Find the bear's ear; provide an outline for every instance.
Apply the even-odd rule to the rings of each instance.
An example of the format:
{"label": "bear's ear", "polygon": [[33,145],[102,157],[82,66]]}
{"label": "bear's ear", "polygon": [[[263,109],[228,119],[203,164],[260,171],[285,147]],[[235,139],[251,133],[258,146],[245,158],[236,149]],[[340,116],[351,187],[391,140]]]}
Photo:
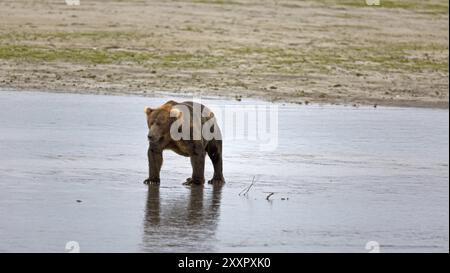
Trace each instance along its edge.
{"label": "bear's ear", "polygon": [[164,104],[169,105],[174,105],[178,104],[176,101],[172,100],[169,101]]}
{"label": "bear's ear", "polygon": [[170,117],[173,117],[178,119],[179,118],[182,116],[182,112],[178,109],[176,108],[172,108],[170,111]]}
{"label": "bear's ear", "polygon": [[153,110],[154,109],[152,109],[149,107],[145,107],[144,112],[148,115],[150,115]]}

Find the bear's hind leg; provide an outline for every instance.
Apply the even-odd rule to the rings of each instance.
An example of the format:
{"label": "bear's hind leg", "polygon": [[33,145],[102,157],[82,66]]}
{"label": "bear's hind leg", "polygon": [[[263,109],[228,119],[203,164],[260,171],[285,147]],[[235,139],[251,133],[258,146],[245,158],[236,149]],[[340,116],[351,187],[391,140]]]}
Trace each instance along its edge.
{"label": "bear's hind leg", "polygon": [[191,156],[191,163],[193,172],[192,173],[192,177],[187,179],[183,184],[184,185],[193,185],[191,184],[203,185],[205,180],[204,177],[204,171],[206,152],[202,152]]}
{"label": "bear's hind leg", "polygon": [[222,140],[213,140],[208,144],[207,149],[207,153],[213,164],[214,170],[214,174],[212,179],[207,182],[210,184],[221,184],[225,183],[225,181],[223,175],[223,171],[222,150]]}

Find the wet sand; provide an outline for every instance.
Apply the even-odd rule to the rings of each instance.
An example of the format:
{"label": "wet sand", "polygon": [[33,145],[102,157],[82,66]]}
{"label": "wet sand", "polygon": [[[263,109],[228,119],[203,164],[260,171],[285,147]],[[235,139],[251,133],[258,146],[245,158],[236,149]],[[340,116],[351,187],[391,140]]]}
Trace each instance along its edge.
{"label": "wet sand", "polygon": [[[222,187],[205,186],[191,188],[180,185],[190,174],[189,159],[166,152],[161,185],[148,187],[141,183],[147,176],[145,106],[156,106],[170,98],[166,97],[133,97],[1,91],[0,97],[0,252],[64,252],[67,241],[78,241],[81,252],[248,252],[366,252],[367,241],[378,241],[381,252],[449,252],[449,160],[448,110],[380,107],[355,107],[279,104],[279,148],[271,152],[261,152],[252,142],[225,140],[224,156],[226,184]],[[206,105],[214,105],[213,110],[231,104],[264,103],[257,101],[236,102],[211,98],[202,100]],[[238,193],[250,184],[254,175],[257,182],[245,198]],[[207,164],[207,179],[212,173],[212,166]],[[265,197],[271,192],[275,193],[268,202]]]}
{"label": "wet sand", "polygon": [[278,1],[256,0],[158,0],[99,0],[81,1],[81,6],[66,6],[63,0],[1,0],[0,5],[0,88],[29,90],[116,94],[151,95],[162,90],[184,94],[190,93],[231,97],[261,98],[268,101],[283,101],[300,103],[313,102],[345,104],[384,105],[448,108],[449,75],[448,71],[449,31],[448,0],[381,0],[381,7],[368,7],[363,0],[308,0],[304,1],[282,0]]}

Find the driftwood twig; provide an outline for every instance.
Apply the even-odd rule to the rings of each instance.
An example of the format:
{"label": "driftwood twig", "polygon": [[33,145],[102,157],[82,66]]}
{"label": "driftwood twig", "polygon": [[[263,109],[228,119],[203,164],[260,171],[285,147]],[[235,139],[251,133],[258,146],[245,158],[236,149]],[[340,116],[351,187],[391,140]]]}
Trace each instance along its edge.
{"label": "driftwood twig", "polygon": [[272,192],[268,194],[266,198],[266,200],[271,201],[269,200],[272,195],[274,195],[274,193]]}
{"label": "driftwood twig", "polygon": [[252,183],[247,187],[242,190],[239,194],[239,196],[246,196],[251,188],[252,188],[256,181],[256,177],[254,176],[252,180]]}

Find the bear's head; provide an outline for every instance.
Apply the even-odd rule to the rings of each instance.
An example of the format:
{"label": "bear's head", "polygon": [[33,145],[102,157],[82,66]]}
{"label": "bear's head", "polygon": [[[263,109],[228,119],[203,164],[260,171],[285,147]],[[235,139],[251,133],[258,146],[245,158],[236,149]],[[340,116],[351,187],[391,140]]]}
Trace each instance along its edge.
{"label": "bear's head", "polygon": [[153,143],[157,143],[162,141],[166,141],[170,140],[170,129],[174,121],[176,121],[181,115],[180,111],[173,106],[177,104],[175,101],[169,101],[157,108],[153,109],[149,107],[145,107],[145,111],[147,118],[148,130],[148,137],[149,141]]}

